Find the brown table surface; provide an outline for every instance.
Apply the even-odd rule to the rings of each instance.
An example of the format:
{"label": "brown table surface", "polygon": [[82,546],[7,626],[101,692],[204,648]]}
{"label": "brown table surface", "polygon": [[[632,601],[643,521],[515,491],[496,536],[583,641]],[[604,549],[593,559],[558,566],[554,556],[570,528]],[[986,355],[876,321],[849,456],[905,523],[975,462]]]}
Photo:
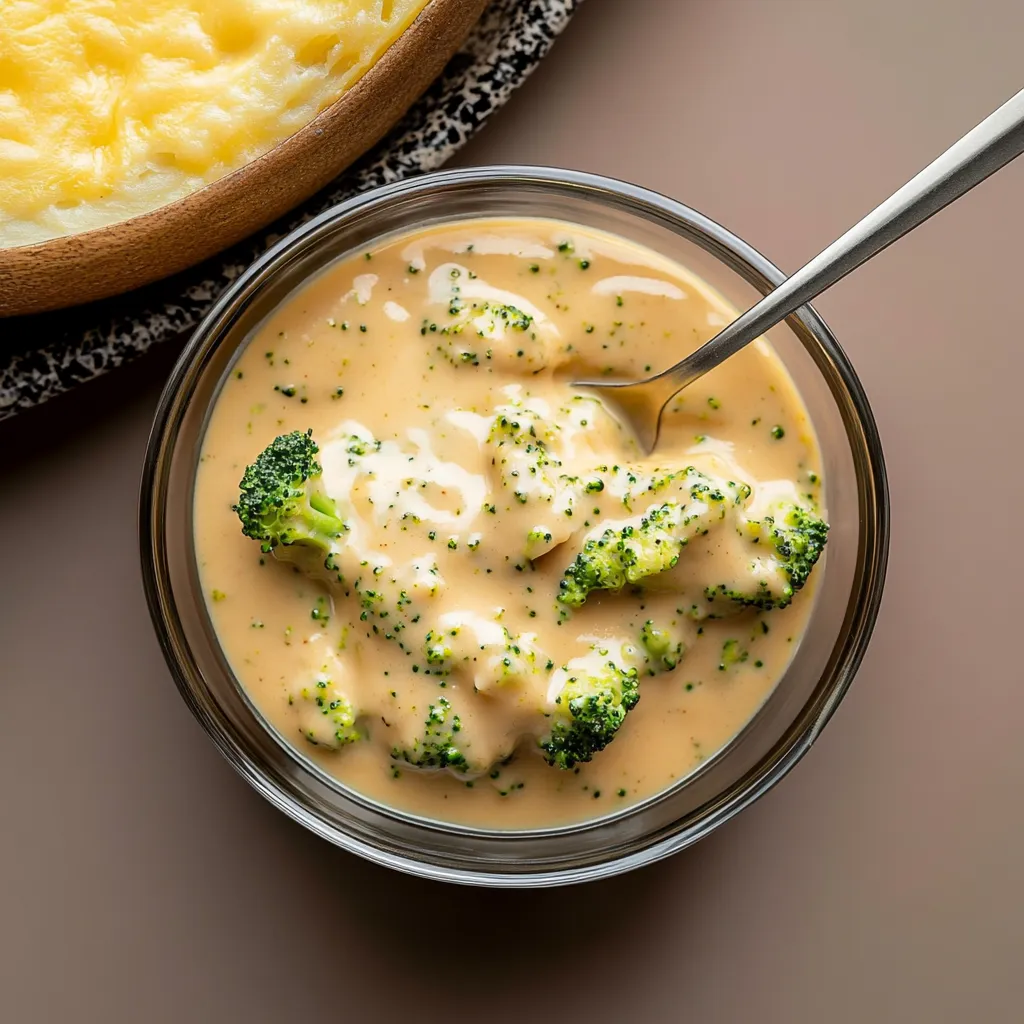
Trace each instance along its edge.
{"label": "brown table surface", "polygon": [[[167,351],[0,428],[0,1022],[138,1022],[351,1020],[812,1022],[1022,1020],[1024,930],[1024,667],[1016,609],[1020,584],[1024,351],[1020,325],[1024,160],[833,289],[818,305],[860,371],[880,423],[892,483],[893,543],[887,590],[875,638],[853,689],[819,744],[775,791],[695,849],[630,876],[569,890],[514,894],[437,886],[389,873],[334,850],[273,810],[222,761],[177,695],[150,628],[136,559],[137,486],[151,415],[174,352]],[[791,271],[1021,86],[1024,4],[996,0],[588,0],[547,62],[461,160],[563,164],[632,179],[689,203],[732,228]]]}

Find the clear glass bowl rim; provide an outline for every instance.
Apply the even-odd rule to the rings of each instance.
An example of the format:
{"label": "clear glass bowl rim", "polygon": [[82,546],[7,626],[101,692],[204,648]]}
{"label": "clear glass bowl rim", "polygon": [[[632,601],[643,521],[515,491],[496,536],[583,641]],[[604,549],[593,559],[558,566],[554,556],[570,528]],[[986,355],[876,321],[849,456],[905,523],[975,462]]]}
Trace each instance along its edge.
{"label": "clear glass bowl rim", "polygon": [[572,190],[581,198],[601,198],[671,229],[705,250],[763,293],[777,287],[786,276],[760,252],[721,225],[688,206],[641,186],[588,172],[541,166],[497,165],[436,172],[372,189],[332,208],[282,238],[226,289],[193,333],[172,370],[159,401],[147,448],[140,491],[139,526],[142,576],[151,618],[166,660],[183,699],[229,763],[269,801],[308,829],[368,860],[410,874],[464,884],[506,887],[538,887],[576,883],[620,874],[668,856],[700,840],[769,791],[807,753],[847,693],[866,650],[876,620],[884,585],[889,545],[889,498],[882,446],[867,396],[845,352],[815,309],[807,304],[790,317],[818,346],[839,376],[855,422],[847,425],[861,505],[861,584],[851,621],[844,623],[842,648],[818,714],[785,749],[773,749],[759,773],[695,829],[660,838],[632,853],[602,862],[528,874],[462,870],[389,851],[327,829],[304,806],[269,781],[232,735],[228,721],[214,722],[193,696],[188,668],[181,663],[179,627],[161,540],[165,512],[166,486],[163,477],[169,438],[175,439],[188,400],[182,400],[183,389],[200,359],[208,354],[210,338],[223,333],[249,299],[308,237],[354,214],[401,197],[461,186],[521,187]]}

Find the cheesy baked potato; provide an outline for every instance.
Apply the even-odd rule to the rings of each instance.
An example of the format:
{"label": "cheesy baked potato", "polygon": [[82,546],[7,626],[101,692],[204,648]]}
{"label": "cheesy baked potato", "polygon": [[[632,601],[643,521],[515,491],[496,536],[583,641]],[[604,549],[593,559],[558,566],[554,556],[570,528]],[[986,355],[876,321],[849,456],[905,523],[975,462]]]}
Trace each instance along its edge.
{"label": "cheesy baked potato", "polygon": [[363,77],[418,16],[430,0],[21,0],[0,3],[0,246],[25,245],[114,223],[158,208],[236,170],[298,131]]}

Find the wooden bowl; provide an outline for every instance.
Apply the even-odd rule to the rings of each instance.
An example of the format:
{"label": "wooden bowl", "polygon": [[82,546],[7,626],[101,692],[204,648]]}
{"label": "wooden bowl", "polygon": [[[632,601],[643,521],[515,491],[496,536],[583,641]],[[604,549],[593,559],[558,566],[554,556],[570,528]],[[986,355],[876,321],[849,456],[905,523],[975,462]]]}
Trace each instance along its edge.
{"label": "wooden bowl", "polygon": [[238,170],[154,211],[103,227],[26,246],[0,248],[0,316],[12,316],[61,308],[119,294],[184,270],[262,228],[320,189],[386,134],[443,69],[480,16],[488,0],[432,0],[419,16],[355,85],[295,134]]}

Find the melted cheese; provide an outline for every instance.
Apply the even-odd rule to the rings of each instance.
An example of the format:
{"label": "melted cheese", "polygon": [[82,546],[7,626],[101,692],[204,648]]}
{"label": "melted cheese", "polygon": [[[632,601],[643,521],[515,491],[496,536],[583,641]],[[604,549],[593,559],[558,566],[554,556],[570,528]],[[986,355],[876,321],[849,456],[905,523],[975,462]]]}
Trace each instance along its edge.
{"label": "melted cheese", "polygon": [[3,0],[0,4],[0,245],[24,244],[95,227],[151,210],[237,169],[297,131],[359,79],[426,6],[427,0]]}

